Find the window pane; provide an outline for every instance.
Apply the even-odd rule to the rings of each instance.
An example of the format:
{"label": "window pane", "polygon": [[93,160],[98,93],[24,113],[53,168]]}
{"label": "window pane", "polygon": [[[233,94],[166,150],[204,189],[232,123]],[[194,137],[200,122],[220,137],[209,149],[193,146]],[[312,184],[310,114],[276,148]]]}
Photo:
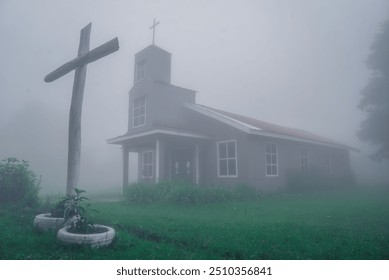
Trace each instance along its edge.
{"label": "window pane", "polygon": [[273,164],[277,164],[277,159],[276,154],[272,154],[271,159],[271,163]]}
{"label": "window pane", "polygon": [[148,165],[147,168],[147,177],[152,177],[152,165]]}
{"label": "window pane", "polygon": [[139,118],[134,118],[134,127],[140,126],[139,125]]}
{"label": "window pane", "polygon": [[226,176],[227,174],[227,160],[220,160],[219,163],[219,174],[222,176]]}
{"label": "window pane", "polygon": [[227,158],[227,143],[219,143],[219,157],[220,159],[224,159]]}
{"label": "window pane", "polygon": [[233,176],[237,175],[236,174],[236,161],[235,159],[232,159],[228,160],[228,175]]}
{"label": "window pane", "polygon": [[278,170],[277,165],[272,165],[272,175],[277,175],[278,174]]}
{"label": "window pane", "polygon": [[271,155],[270,154],[266,154],[266,164],[271,164]]}
{"label": "window pane", "polygon": [[236,154],[235,151],[235,142],[228,142],[228,156],[229,158],[233,158],[237,157],[234,155]]}
{"label": "window pane", "polygon": [[144,105],[140,107],[139,108],[139,114],[144,115],[145,113],[145,106]]}
{"label": "window pane", "polygon": [[266,175],[272,175],[271,169],[271,165],[267,165],[266,168]]}
{"label": "window pane", "polygon": [[139,125],[141,125],[145,124],[145,116],[144,115],[140,117],[139,120]]}

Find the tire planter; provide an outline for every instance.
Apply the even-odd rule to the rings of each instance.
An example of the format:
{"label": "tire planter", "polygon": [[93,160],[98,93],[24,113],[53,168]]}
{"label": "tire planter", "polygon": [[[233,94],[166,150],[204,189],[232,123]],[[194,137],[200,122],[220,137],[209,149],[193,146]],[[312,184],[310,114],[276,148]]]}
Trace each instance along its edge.
{"label": "tire planter", "polygon": [[109,226],[99,225],[95,224],[95,229],[97,233],[84,234],[67,232],[70,226],[64,227],[59,230],[57,234],[57,239],[62,242],[66,244],[89,245],[93,248],[97,248],[107,246],[112,243],[115,236],[115,230]]}
{"label": "tire planter", "polygon": [[42,213],[44,214],[39,214],[35,216],[34,221],[34,228],[35,228],[41,231],[55,230],[55,231],[64,226],[64,218],[61,218],[51,217],[51,213]]}

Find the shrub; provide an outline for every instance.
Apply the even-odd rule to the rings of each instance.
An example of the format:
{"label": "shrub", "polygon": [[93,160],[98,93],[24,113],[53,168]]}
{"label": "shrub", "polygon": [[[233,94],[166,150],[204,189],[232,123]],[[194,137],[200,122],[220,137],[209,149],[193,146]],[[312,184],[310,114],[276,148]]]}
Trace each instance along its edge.
{"label": "shrub", "polygon": [[123,194],[125,198],[126,201],[130,203],[134,203],[147,204],[160,201],[162,200],[163,192],[163,190],[159,188],[158,187],[157,185],[143,182],[136,183],[134,182],[135,183],[130,183],[128,187],[123,190]]}
{"label": "shrub", "polygon": [[248,200],[259,199],[261,193],[254,188],[248,185],[244,184],[238,184],[233,190],[233,197],[237,200],[241,200],[245,201]]}
{"label": "shrub", "polygon": [[183,181],[162,181],[156,184],[140,182],[138,183],[132,183],[126,188],[124,190],[125,201],[129,203],[143,204],[156,203],[168,203],[184,205],[192,205],[207,204],[221,202],[225,202],[233,200],[244,200],[253,199],[258,197],[258,193],[254,190],[247,186],[239,185],[235,188],[231,189],[219,186],[199,186]]}
{"label": "shrub", "polygon": [[94,231],[95,227],[92,221],[92,219],[88,211],[90,205],[88,204],[84,206],[82,203],[89,199],[81,194],[86,193],[86,191],[74,187],[75,194],[66,195],[61,201],[65,207],[64,212],[65,223],[67,223],[70,225],[69,232],[86,234]]}
{"label": "shrub", "polygon": [[39,204],[39,200],[38,195],[40,182],[34,172],[29,169],[28,162],[23,160],[21,161],[15,158],[6,158],[0,162],[0,204],[20,204],[24,206],[33,207],[37,206]]}
{"label": "shrub", "polygon": [[349,188],[355,186],[355,181],[354,177],[352,173],[341,175],[329,175],[321,174],[317,172],[312,172],[308,174],[289,174],[288,178],[287,187],[288,191],[298,192],[331,190]]}

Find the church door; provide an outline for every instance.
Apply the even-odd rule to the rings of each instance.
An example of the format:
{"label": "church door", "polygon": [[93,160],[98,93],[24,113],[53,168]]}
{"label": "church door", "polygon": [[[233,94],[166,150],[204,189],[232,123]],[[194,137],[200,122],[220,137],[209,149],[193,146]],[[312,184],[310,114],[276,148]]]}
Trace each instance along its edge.
{"label": "church door", "polygon": [[193,183],[194,179],[193,173],[194,175],[193,153],[193,149],[187,148],[181,149],[175,149],[171,151],[170,156],[170,176],[171,180],[184,180]]}

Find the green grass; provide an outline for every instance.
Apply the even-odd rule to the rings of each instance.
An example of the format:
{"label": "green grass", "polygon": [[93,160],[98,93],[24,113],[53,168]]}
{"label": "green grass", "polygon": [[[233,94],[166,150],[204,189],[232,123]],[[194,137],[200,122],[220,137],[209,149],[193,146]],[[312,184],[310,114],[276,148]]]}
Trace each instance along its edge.
{"label": "green grass", "polygon": [[38,233],[33,231],[32,222],[37,210],[12,210],[8,208],[0,208],[0,259],[288,259],[389,259],[389,191],[382,190],[373,192],[355,191],[265,196],[256,201],[234,202],[189,206],[164,204],[128,205],[121,202],[103,201],[92,201],[92,207],[99,211],[95,216],[96,222],[113,226],[118,234],[113,245],[107,248],[95,249],[64,246],[56,241],[54,232]]}

